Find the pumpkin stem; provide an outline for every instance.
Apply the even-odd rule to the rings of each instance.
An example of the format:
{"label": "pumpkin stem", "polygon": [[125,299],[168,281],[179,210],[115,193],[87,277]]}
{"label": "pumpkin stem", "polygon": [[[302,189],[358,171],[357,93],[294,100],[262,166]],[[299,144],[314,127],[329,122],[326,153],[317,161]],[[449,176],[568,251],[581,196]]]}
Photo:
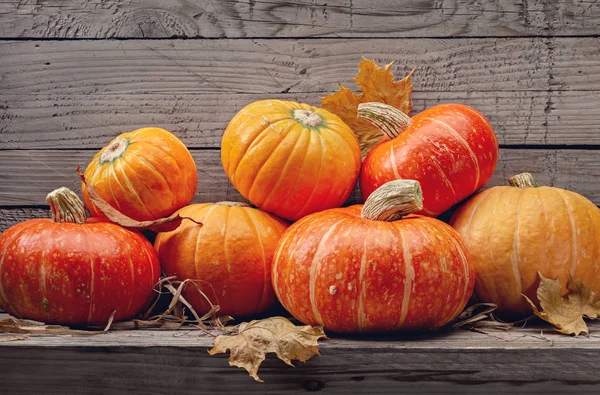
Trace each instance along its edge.
{"label": "pumpkin stem", "polygon": [[510,186],[522,188],[530,188],[539,187],[540,185],[536,183],[531,173],[522,173],[509,178],[509,182]]}
{"label": "pumpkin stem", "polygon": [[313,129],[319,127],[323,122],[323,118],[313,110],[294,109],[292,113],[293,118],[300,123],[309,128]]}
{"label": "pumpkin stem", "polygon": [[368,197],[363,206],[360,217],[371,220],[387,221],[389,222],[401,219],[402,217],[421,210],[423,207],[423,199],[421,187],[419,182],[415,180],[395,180],[387,183],[378,188]]}
{"label": "pumpkin stem", "polygon": [[84,204],[78,196],[68,188],[62,187],[51,192],[47,195],[46,200],[50,206],[52,214],[52,218],[55,222],[62,223],[66,222],[73,223],[84,223],[87,217]]}
{"label": "pumpkin stem", "polygon": [[370,123],[376,127],[391,140],[397,137],[407,128],[411,125],[413,121],[408,115],[392,106],[382,103],[376,102],[360,103],[358,109],[358,117]]}
{"label": "pumpkin stem", "polygon": [[243,207],[250,207],[250,205],[246,203],[242,202],[228,201],[221,201],[214,204],[217,204],[215,205],[234,207],[234,206]]}

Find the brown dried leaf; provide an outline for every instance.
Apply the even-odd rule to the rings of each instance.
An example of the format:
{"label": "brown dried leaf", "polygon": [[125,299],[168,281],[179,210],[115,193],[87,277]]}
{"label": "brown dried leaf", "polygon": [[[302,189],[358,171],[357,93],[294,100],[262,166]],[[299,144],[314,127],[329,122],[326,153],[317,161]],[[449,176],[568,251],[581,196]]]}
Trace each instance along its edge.
{"label": "brown dried leaf", "polygon": [[590,333],[583,317],[592,318],[597,318],[600,313],[600,300],[594,303],[595,295],[591,288],[586,287],[581,280],[574,279],[570,273],[567,285],[568,292],[565,297],[561,296],[562,288],[558,279],[548,279],[538,272],[540,279],[540,284],[537,290],[537,296],[540,303],[541,311],[537,309],[537,307],[530,299],[523,295],[532,307],[535,315],[555,326],[558,331],[565,334],[572,334],[576,336],[582,333]]}
{"label": "brown dried leaf", "polygon": [[137,221],[123,214],[106,202],[95,190],[92,185],[87,182],[84,175],[78,166],[77,172],[88,191],[91,200],[107,219],[126,228],[139,230],[144,229],[148,229],[157,232],[166,232],[176,230],[183,220],[187,219],[201,226],[202,224],[188,217],[181,217],[179,214],[175,213],[170,216],[151,221]]}
{"label": "brown dried leaf", "polygon": [[362,92],[359,96],[340,84],[340,90],[322,99],[322,107],[337,115],[352,129],[359,139],[363,158],[376,145],[382,140],[383,136],[382,132],[370,123],[357,117],[358,104],[369,102],[381,102],[392,106],[409,115],[412,108],[411,96],[412,92],[412,86],[411,77],[415,70],[414,68],[403,80],[395,81],[390,69],[393,63],[381,67],[377,66],[374,60],[362,58],[358,67],[360,71],[354,80]]}
{"label": "brown dried leaf", "polygon": [[22,340],[26,340],[30,337],[26,336],[11,336],[4,335],[0,336],[0,343],[5,342],[17,341]]}
{"label": "brown dried leaf", "polygon": [[0,320],[0,332],[4,333],[38,335],[72,335],[87,336],[101,334],[107,332],[114,316],[114,312],[108,324],[103,331],[92,331],[71,329],[67,327],[59,325],[47,325],[41,322],[10,317],[6,319]]}
{"label": "brown dried leaf", "polygon": [[313,356],[319,354],[318,339],[326,337],[321,326],[313,327],[309,325],[303,326],[297,326],[284,317],[272,317],[262,320],[255,320],[248,323],[243,323],[239,326],[238,335],[222,335],[215,338],[213,348],[207,352],[211,355],[230,351],[229,365],[245,368],[256,381],[263,382],[257,375],[258,370],[265,357],[265,353],[274,352],[285,363],[292,366],[291,360],[298,360],[305,362]]}

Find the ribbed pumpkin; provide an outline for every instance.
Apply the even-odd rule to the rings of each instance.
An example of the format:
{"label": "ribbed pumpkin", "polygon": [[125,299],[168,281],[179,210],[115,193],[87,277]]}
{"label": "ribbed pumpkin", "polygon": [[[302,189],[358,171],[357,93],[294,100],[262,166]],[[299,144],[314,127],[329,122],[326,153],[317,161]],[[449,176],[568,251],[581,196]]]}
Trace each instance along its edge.
{"label": "ribbed pumpkin", "polygon": [[396,179],[414,179],[420,182],[423,190],[424,204],[421,214],[435,217],[469,196],[486,184],[494,172],[498,157],[498,141],[490,124],[481,114],[472,108],[461,104],[441,104],[428,109],[411,118],[393,107],[380,103],[364,103],[359,106],[359,116],[379,127],[389,140],[382,143],[372,149],[365,159],[360,177],[360,186],[363,199],[367,198],[375,189],[387,182]]}
{"label": "ribbed pumpkin", "polygon": [[289,227],[278,245],[273,266],[273,284],[277,295],[283,306],[299,320],[307,324],[320,325],[333,332],[383,332],[395,330],[433,329],[445,325],[460,313],[472,294],[474,276],[468,253],[459,235],[448,225],[436,219],[417,215],[402,216],[418,210],[422,207],[419,184],[411,180],[399,180],[386,184],[372,194],[365,204],[329,210],[307,216]]}
{"label": "ribbed pumpkin", "polygon": [[[156,236],[155,245],[163,270],[167,276],[177,276],[179,280],[192,279],[199,280],[197,283],[212,303],[220,305],[220,313],[237,317],[250,315],[264,311],[273,305],[275,298],[271,283],[271,270],[273,254],[277,243],[287,226],[284,222],[269,214],[240,203],[223,202],[219,203],[196,204],[185,207],[178,211],[180,215],[201,222],[204,226],[199,226],[190,221],[183,221],[182,225],[174,231],[161,233]],[[204,314],[210,309],[210,305],[192,286],[183,294],[198,313]]]}
{"label": "ribbed pumpkin", "polygon": [[508,318],[518,318],[532,314],[531,308],[521,293],[537,303],[536,289],[539,283],[538,270],[546,278],[558,278],[565,292],[569,271],[600,295],[600,210],[590,201],[577,193],[554,187],[538,186],[529,172],[511,178],[511,186],[498,186],[487,189],[470,198],[451,218],[451,225],[462,235],[471,254],[476,271],[475,295],[482,302],[490,302],[498,304],[498,313]]}
{"label": "ribbed pumpkin", "polygon": [[[122,134],[96,154],[86,169],[84,174],[87,181],[105,201],[125,215],[139,221],[154,220],[167,216],[190,202],[195,194],[197,183],[197,173],[193,158],[183,143],[171,133],[164,129],[153,127],[149,127]],[[101,212],[90,200],[86,186],[82,185],[84,201],[93,216],[102,216]]]}
{"label": "ribbed pumpkin", "polygon": [[352,131],[340,118],[326,110],[294,102],[274,100],[264,100],[249,104],[236,114],[227,127],[222,140],[221,157],[225,172],[236,189],[253,204],[282,218],[296,220],[308,214],[329,208],[342,206],[355,186],[361,165],[361,155],[358,140]]}
{"label": "ribbed pumpkin", "polygon": [[62,325],[105,324],[115,310],[115,320],[129,319],[145,307],[152,297],[156,296],[152,289],[159,279],[160,271],[158,258],[152,246],[143,236],[102,219],[90,218],[86,220],[83,202],[71,191],[63,188],[50,194],[48,198],[54,219],[32,219],[10,227],[0,237],[0,307],[14,316]]}

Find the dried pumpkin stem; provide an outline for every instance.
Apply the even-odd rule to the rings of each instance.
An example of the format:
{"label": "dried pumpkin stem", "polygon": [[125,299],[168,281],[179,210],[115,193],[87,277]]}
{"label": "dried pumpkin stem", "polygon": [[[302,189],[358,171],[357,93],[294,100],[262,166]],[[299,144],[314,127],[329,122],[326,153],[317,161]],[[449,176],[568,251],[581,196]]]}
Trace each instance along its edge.
{"label": "dried pumpkin stem", "polygon": [[234,207],[234,206],[241,207],[250,207],[250,205],[246,203],[242,202],[228,201],[223,201],[215,203],[216,205]]}
{"label": "dried pumpkin stem", "polygon": [[371,220],[388,221],[390,222],[401,219],[402,217],[421,210],[423,207],[423,199],[421,187],[418,181],[414,180],[394,180],[383,185],[373,192],[367,199],[363,206],[360,217]]}
{"label": "dried pumpkin stem", "polygon": [[52,214],[52,219],[56,222],[62,223],[66,222],[73,223],[84,223],[87,217],[84,204],[78,196],[68,188],[62,187],[53,191],[47,195],[46,200],[50,206]]}
{"label": "dried pumpkin stem", "polygon": [[510,186],[522,188],[530,188],[539,187],[539,184],[536,183],[531,173],[521,173],[510,178],[509,181]]}
{"label": "dried pumpkin stem", "polygon": [[360,103],[357,110],[358,117],[370,123],[376,127],[391,140],[397,137],[407,128],[411,125],[413,121],[408,115],[392,106],[382,103],[376,102]]}

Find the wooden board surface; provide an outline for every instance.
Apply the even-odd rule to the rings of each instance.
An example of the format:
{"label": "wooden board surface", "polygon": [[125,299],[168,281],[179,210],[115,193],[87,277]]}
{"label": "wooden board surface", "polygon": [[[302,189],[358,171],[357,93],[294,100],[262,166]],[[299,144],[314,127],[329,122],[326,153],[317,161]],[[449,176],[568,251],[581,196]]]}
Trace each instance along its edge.
{"label": "wooden board surface", "polygon": [[413,1],[409,0],[388,1],[382,0],[260,0],[226,1],[172,0],[128,1],[106,0],[36,1],[4,0],[0,5],[0,37],[96,38],[245,37],[367,37],[514,36],[533,35],[552,36],[597,34],[600,17],[600,5],[592,0],[580,0],[524,1],[514,0],[492,1],[428,0]]}
{"label": "wooden board surface", "polygon": [[600,90],[600,38],[470,38],[466,39],[306,39],[300,40],[254,39],[192,40],[0,41],[0,91],[1,95],[46,94],[68,97],[74,94],[171,93],[280,93],[332,92],[338,90],[338,82],[354,88],[353,80],[361,57],[374,58],[381,64],[395,62],[393,70],[400,78],[417,66],[414,83],[416,91],[446,92],[451,91],[488,92],[491,98],[499,91]]}
{"label": "wooden board surface", "polygon": [[[48,93],[29,95],[2,95],[0,90],[0,145],[6,149],[101,148],[118,134],[148,125],[160,126],[172,131],[190,148],[219,148],[222,134],[231,118],[244,106],[254,101],[276,97],[283,100],[293,100],[319,106],[323,93],[241,94],[228,93],[134,94],[74,93],[69,95]],[[491,121],[501,145],[599,145],[600,139],[600,91],[522,91],[506,92],[502,91],[492,95],[488,92],[414,92],[412,115],[439,103],[459,102],[470,105],[482,112]]]}
{"label": "wooden board surface", "polygon": [[576,389],[577,393],[595,393],[600,387],[595,371],[600,361],[600,337],[596,333],[600,328],[600,323],[590,323],[591,336],[575,338],[558,334],[547,326],[533,326],[506,332],[488,330],[486,334],[460,330],[448,330],[430,334],[343,338],[334,337],[321,343],[321,355],[292,369],[270,355],[258,372],[264,384],[255,383],[243,370],[228,366],[226,355],[209,356],[206,351],[211,347],[212,339],[198,331],[118,331],[90,337],[31,337],[25,340],[0,343],[0,381],[3,389],[15,394],[44,392],[50,394],[103,392],[118,393],[141,391],[146,394],[173,393],[192,394],[237,393],[303,393],[307,391],[320,391],[325,394],[360,393],[514,393],[517,384],[519,393],[570,393]]}

